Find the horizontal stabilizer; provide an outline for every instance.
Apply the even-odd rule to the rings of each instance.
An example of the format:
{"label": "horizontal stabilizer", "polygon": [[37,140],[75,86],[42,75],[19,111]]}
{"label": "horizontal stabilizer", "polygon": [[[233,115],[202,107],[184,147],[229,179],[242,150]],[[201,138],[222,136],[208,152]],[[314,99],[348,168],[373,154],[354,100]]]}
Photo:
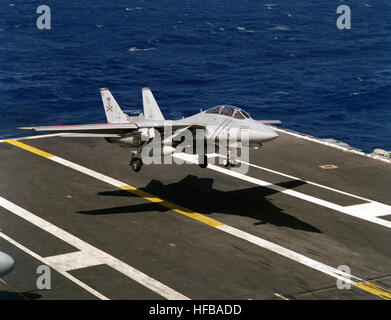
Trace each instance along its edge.
{"label": "horizontal stabilizer", "polygon": [[118,134],[96,133],[98,134],[92,133],[64,133],[59,135],[62,137],[75,138],[95,138],[93,137],[100,138],[118,138],[122,136]]}
{"label": "horizontal stabilizer", "polygon": [[116,134],[123,133],[131,131],[138,129],[137,124],[133,123],[107,123],[103,124],[91,124],[73,125],[51,126],[29,127],[22,127],[18,129],[28,130],[38,132],[60,132],[83,133],[103,133]]}
{"label": "horizontal stabilizer", "polygon": [[261,122],[265,124],[279,124],[283,123],[279,120],[258,120],[256,121]]}

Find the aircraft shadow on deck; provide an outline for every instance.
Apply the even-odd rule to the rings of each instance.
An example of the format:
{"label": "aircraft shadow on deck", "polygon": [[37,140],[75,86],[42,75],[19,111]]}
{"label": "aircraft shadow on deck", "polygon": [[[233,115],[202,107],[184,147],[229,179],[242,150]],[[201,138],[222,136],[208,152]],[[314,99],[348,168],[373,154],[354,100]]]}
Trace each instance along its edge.
{"label": "aircraft shadow on deck", "polygon": [[[254,225],[270,224],[282,227],[286,227],[310,232],[321,233],[320,230],[300,220],[295,217],[285,213],[266,199],[266,196],[279,192],[277,191],[263,187],[254,187],[230,191],[222,191],[213,188],[213,179],[209,178],[198,178],[192,175],[189,175],[180,181],[166,185],[157,180],[153,180],[144,188],[139,188],[144,191],[192,210],[207,215],[213,213],[230,214],[240,216],[246,216],[258,220]],[[79,211],[80,214],[101,215],[145,212],[150,211],[168,211],[169,209],[156,203],[150,203],[84,211]],[[130,192],[122,190],[116,190],[114,191],[101,192],[97,195],[108,196],[138,197]],[[277,185],[289,189],[305,184],[305,182],[300,180],[291,180]]]}

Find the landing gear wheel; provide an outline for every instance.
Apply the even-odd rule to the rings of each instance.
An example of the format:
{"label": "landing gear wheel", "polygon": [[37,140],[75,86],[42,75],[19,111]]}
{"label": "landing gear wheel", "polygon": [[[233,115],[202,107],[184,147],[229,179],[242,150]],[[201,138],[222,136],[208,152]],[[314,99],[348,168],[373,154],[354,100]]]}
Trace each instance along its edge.
{"label": "landing gear wheel", "polygon": [[[201,163],[201,161],[199,161],[199,165],[201,168],[206,168],[208,164],[208,159],[206,155],[203,155],[203,163]],[[199,156],[199,160],[200,160],[201,160],[202,156]]]}
{"label": "landing gear wheel", "polygon": [[230,162],[228,160],[224,160],[223,163],[224,167],[226,167],[226,168],[230,166]]}
{"label": "landing gear wheel", "polygon": [[133,170],[134,171],[136,172],[140,171],[143,164],[143,163],[141,159],[136,157],[133,157],[130,162],[130,165]]}

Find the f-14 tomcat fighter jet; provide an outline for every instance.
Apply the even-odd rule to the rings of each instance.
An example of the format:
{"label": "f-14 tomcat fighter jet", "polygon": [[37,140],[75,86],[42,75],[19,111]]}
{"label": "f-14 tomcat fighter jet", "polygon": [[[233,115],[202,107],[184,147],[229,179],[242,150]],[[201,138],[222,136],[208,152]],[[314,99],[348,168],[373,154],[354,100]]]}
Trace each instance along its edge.
{"label": "f-14 tomcat fighter jet", "polygon": [[[243,110],[234,106],[222,105],[211,108],[189,117],[178,120],[165,120],[161,111],[150,89],[142,88],[142,94],[144,113],[137,116],[129,116],[122,111],[117,102],[107,88],[101,88],[100,90],[108,124],[92,124],[38,127],[24,127],[23,129],[40,132],[44,131],[65,133],[67,137],[104,137],[108,142],[117,144],[131,149],[132,155],[130,165],[135,172],[139,171],[142,166],[142,150],[156,139],[156,133],[168,132],[164,130],[170,127],[172,134],[160,140],[163,156],[177,152],[176,147],[182,142],[177,138],[185,131],[191,132],[196,140],[196,130],[203,130],[202,142],[206,145],[214,144],[215,146],[226,140],[227,157],[224,163],[226,167],[235,165],[230,157],[230,147],[234,147],[229,141],[230,136],[236,136],[236,145],[246,139],[247,146],[258,146],[277,137],[278,133],[263,123],[281,123],[277,120],[257,121],[251,118],[249,114]],[[205,168],[209,162],[205,151],[198,155],[200,167]]]}

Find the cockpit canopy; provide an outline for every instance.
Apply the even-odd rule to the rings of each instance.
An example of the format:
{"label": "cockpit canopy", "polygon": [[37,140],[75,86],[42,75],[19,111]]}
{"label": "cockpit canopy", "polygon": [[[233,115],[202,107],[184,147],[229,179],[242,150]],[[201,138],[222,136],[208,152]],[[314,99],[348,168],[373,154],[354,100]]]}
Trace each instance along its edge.
{"label": "cockpit canopy", "polygon": [[221,106],[216,106],[209,109],[204,112],[207,114],[218,114],[227,116],[232,117],[236,119],[242,119],[251,118],[249,114],[242,109],[234,106],[226,105],[219,105]]}

